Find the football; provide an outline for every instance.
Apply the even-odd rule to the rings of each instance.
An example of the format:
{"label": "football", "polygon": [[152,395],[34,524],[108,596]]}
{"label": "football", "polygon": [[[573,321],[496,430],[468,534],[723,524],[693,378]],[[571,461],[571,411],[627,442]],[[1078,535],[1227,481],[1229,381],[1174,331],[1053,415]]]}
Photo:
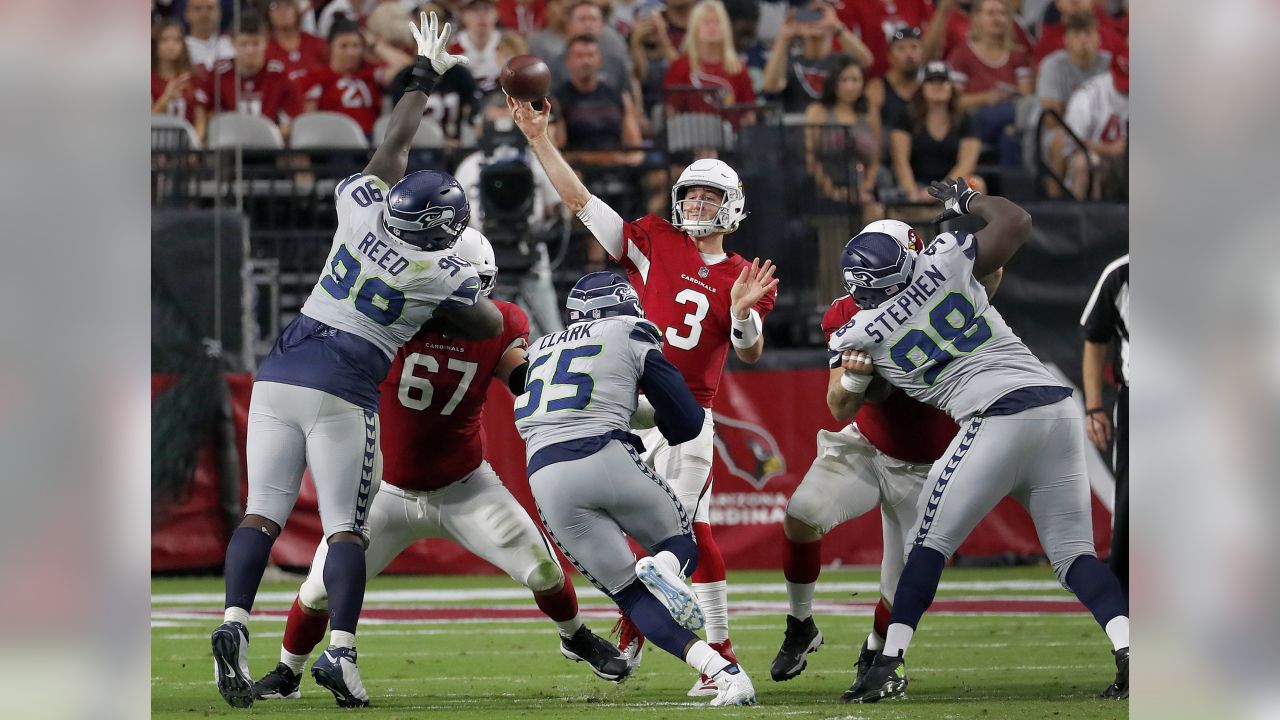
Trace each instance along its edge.
{"label": "football", "polygon": [[526,54],[512,57],[502,69],[499,82],[502,89],[505,93],[519,101],[532,102],[540,100],[550,94],[551,74],[545,62],[536,56]]}

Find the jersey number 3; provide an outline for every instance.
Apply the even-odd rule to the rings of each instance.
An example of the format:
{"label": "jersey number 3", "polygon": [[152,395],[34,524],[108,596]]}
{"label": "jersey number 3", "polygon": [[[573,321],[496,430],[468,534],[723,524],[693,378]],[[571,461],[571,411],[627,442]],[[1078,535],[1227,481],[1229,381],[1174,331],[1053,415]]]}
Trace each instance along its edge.
{"label": "jersey number 3", "polygon": [[668,327],[665,332],[665,338],[674,347],[685,350],[690,350],[696,347],[700,339],[702,331],[702,321],[707,316],[710,306],[708,298],[701,292],[687,288],[680,291],[674,298],[677,303],[687,306],[692,305],[692,310],[685,315],[682,322],[684,327],[678,328]]}
{"label": "jersey number 3", "polygon": [[[929,314],[931,327],[936,337],[918,327],[906,333],[890,349],[891,360],[904,372],[910,372],[923,367],[927,367],[923,375],[924,382],[933,385],[944,368],[957,356],[971,353],[992,337],[992,332],[985,318],[979,316],[975,318],[975,308],[970,300],[958,292],[951,292],[932,308]],[[956,354],[943,348],[943,344],[949,344]]]}

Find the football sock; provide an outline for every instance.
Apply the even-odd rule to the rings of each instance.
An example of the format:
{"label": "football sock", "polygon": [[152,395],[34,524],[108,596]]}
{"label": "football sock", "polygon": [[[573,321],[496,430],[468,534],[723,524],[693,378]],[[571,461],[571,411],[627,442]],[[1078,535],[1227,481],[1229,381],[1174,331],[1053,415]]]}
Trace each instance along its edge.
{"label": "football sock", "polygon": [[1117,616],[1107,623],[1104,629],[1113,644],[1113,649],[1117,650],[1129,647],[1130,643],[1129,638],[1129,621],[1128,617],[1122,616]]}
{"label": "football sock", "polygon": [[821,541],[803,543],[784,538],[786,548],[783,557],[783,569],[790,608],[790,615],[800,620],[804,620],[812,615],[812,601],[818,577],[820,573]]}
{"label": "football sock", "polygon": [[885,645],[885,638],[874,630],[869,633],[866,640],[867,648],[873,651],[879,651],[883,649]]}
{"label": "football sock", "polygon": [[873,627],[873,631],[868,641],[869,643],[868,647],[873,647],[872,639],[875,638],[874,649],[879,649],[886,634],[891,621],[891,608],[889,604],[882,595],[874,611]]}
{"label": "football sock", "polygon": [[281,662],[287,665],[298,673],[312,651],[322,640],[328,625],[328,614],[313,614],[305,611],[299,599],[295,598],[294,603],[290,610],[282,640]]}
{"label": "football sock", "polygon": [[728,616],[727,587],[726,582],[720,581],[711,583],[693,583],[692,587],[704,616],[707,642],[712,644],[724,642],[729,639]]}
{"label": "football sock", "polygon": [[267,566],[274,539],[263,531],[254,527],[239,527],[234,531],[228,544],[225,562],[225,608],[242,608],[246,611],[251,610],[263,575]]}
{"label": "football sock", "polygon": [[640,581],[636,580],[613,596],[616,603],[650,642],[678,658],[683,658],[685,649],[691,641],[698,640],[697,636],[677,623],[663,604],[656,599]]}
{"label": "football sock", "polygon": [[[938,584],[947,559],[938,551],[918,544],[911,551],[898,583],[890,617],[891,623],[904,625],[913,630],[934,600]],[[886,654],[893,654],[893,625],[889,626],[886,635]]]}
{"label": "football sock", "polygon": [[887,656],[895,656],[904,655],[909,645],[914,633],[914,629],[906,625],[898,623],[892,623],[888,629],[885,644],[881,652]]}
{"label": "football sock", "polygon": [[224,610],[224,623],[237,622],[243,625],[247,628],[249,617],[248,611],[239,607],[229,607]]}
{"label": "football sock", "polygon": [[583,625],[579,613],[576,592],[570,581],[566,578],[558,589],[545,592],[534,592],[533,596],[538,607],[556,626],[560,634],[565,637],[570,637]]}
{"label": "football sock", "polygon": [[330,606],[330,625],[333,631],[340,631],[354,634],[363,603],[366,581],[365,553],[361,545],[350,542],[334,542],[329,545],[323,573],[324,583]]}
{"label": "football sock", "polygon": [[1075,558],[1066,574],[1066,584],[1090,611],[1100,626],[1106,628],[1113,619],[1122,616],[1127,617],[1128,610],[1122,587],[1113,572],[1093,555],[1082,555]]}
{"label": "football sock", "polygon": [[330,634],[330,645],[335,647],[348,648],[355,648],[355,637],[354,633],[338,630],[333,630]]}
{"label": "football sock", "polygon": [[694,532],[696,540],[698,560],[696,569],[691,573],[690,578],[693,583],[714,583],[726,580],[725,567],[722,555],[714,539],[711,526],[707,523],[694,523]]}
{"label": "football sock", "polygon": [[704,676],[710,677],[732,664],[706,642],[699,640],[689,649],[683,660]]}

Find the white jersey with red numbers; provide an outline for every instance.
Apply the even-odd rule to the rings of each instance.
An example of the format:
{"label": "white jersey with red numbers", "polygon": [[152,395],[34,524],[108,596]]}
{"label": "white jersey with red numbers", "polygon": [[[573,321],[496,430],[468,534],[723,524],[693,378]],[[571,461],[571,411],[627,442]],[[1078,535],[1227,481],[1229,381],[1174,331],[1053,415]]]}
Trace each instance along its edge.
{"label": "white jersey with red numbers", "polygon": [[508,350],[528,347],[529,317],[515,304],[494,300],[503,318],[503,332],[497,337],[481,340],[461,340],[430,331],[421,331],[400,349],[380,389],[381,450],[383,457],[383,480],[405,490],[434,491],[463,479],[480,466],[484,458],[483,408],[490,382],[499,363]]}
{"label": "white jersey with red numbers", "polygon": [[1068,102],[1064,119],[1067,126],[1083,141],[1107,143],[1128,138],[1129,130],[1129,96],[1118,92],[1111,73],[1102,73],[1083,83],[1071,96]]}
{"label": "white jersey with red numbers", "polygon": [[[704,258],[691,237],[663,218],[648,215],[636,221],[624,223],[622,250],[617,260],[624,266],[629,280],[638,292],[647,319],[656,324],[663,334],[663,354],[680,371],[700,405],[708,409],[712,407],[730,345],[730,291],[747,260],[732,251],[721,258]],[[762,319],[773,309],[776,299],[776,288],[756,303],[755,309]]]}

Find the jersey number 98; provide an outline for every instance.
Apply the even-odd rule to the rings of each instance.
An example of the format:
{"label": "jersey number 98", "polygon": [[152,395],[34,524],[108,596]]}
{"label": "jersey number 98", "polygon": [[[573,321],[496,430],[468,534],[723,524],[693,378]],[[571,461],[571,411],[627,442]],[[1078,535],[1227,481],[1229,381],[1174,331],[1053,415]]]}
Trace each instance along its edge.
{"label": "jersey number 98", "polygon": [[[936,336],[918,328],[910,330],[890,348],[890,355],[895,364],[906,373],[925,367],[923,378],[930,385],[934,384],[945,367],[957,356],[971,353],[992,337],[992,332],[985,318],[979,316],[975,318],[975,308],[968,298],[957,292],[951,292],[938,303],[929,313],[930,325]],[[955,354],[945,349],[942,345],[949,345]]]}
{"label": "jersey number 98", "polygon": [[[406,301],[403,292],[390,286],[379,277],[371,276],[366,278],[355,292],[354,305],[359,312],[380,325],[389,326],[401,316]],[[339,247],[330,260],[328,273],[321,278],[320,285],[336,300],[345,300],[351,296],[361,273],[361,264],[344,245]]]}

